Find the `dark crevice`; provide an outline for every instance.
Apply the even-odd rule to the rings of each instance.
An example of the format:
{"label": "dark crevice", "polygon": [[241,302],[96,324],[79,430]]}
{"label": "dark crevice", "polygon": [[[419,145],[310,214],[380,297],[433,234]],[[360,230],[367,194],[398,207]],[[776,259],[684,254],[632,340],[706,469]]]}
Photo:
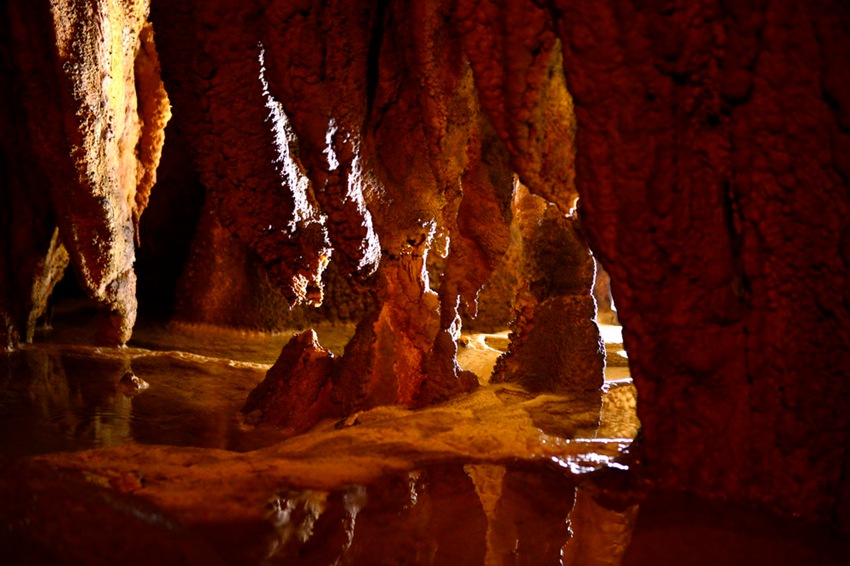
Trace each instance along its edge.
{"label": "dark crevice", "polygon": [[367,105],[366,116],[366,122],[370,120],[380,76],[380,55],[384,37],[384,21],[387,8],[389,4],[389,0],[378,0],[374,17],[371,36],[367,55],[366,86]]}
{"label": "dark crevice", "polygon": [[743,241],[742,226],[743,220],[741,216],[739,199],[732,182],[727,180],[723,182],[723,202],[722,206],[725,226],[729,239],[731,258],[735,269],[734,290],[740,302],[749,304],[750,290],[749,279],[745,271],[743,252]]}

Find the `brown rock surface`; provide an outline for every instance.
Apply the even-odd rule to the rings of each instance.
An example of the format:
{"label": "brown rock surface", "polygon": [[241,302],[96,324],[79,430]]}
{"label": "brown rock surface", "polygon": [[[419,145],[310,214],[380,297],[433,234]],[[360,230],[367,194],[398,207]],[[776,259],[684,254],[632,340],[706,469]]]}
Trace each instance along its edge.
{"label": "brown rock surface", "polygon": [[207,191],[207,198],[222,225],[242,240],[260,259],[272,280],[290,301],[321,302],[321,275],[331,252],[323,224],[316,207],[312,189],[299,160],[296,141],[288,117],[278,101],[268,91],[266,65],[274,55],[266,56],[256,24],[262,14],[257,3],[219,0],[215,2],[156,3],[153,13],[158,32],[165,81],[175,107],[183,112],[179,118],[181,130],[193,140],[195,159],[200,179]]}
{"label": "brown rock surface", "polygon": [[267,374],[263,382],[252,391],[242,410],[249,424],[263,423],[292,429],[298,433],[306,431],[320,419],[333,416],[342,416],[339,406],[334,406],[331,395],[334,364],[335,360],[333,354],[319,345],[317,336],[313,330],[308,330],[292,338],[282,350],[281,355]]}
{"label": "brown rock surface", "polygon": [[524,261],[520,267],[518,289],[508,351],[498,360],[492,382],[517,382],[530,391],[575,392],[596,392],[603,384],[605,350],[595,321],[596,307],[591,291],[595,276],[594,260],[581,232],[577,218],[564,216],[556,206],[530,194],[521,186],[515,198],[515,208],[522,239]]}
{"label": "brown rock surface", "polygon": [[[558,234],[574,235],[565,216],[581,193],[581,221],[589,243],[609,272],[639,394],[646,466],[660,484],[850,523],[850,313],[848,198],[850,171],[850,12],[838,0],[662,3],[633,0],[564,0],[318,1],[156,0],[152,9],[164,78],[221,235],[232,234],[255,256],[289,302],[319,303],[327,261],[335,261],[342,278],[357,278],[375,299],[339,365],[332,397],[348,411],[385,403],[438,400],[472,385],[454,363],[459,301],[470,305],[509,244],[511,174],[551,204],[540,230],[524,237],[552,253],[525,256],[533,265],[519,311],[548,326],[571,311],[588,320],[587,286],[559,288],[564,265],[577,264]],[[4,344],[27,336],[63,263],[63,245],[84,288],[115,314],[104,336],[114,343],[127,340],[135,315],[133,244],[138,218],[153,181],[166,107],[146,24],[146,4],[55,0],[49,6],[14,0],[3,7],[1,72],[13,78],[0,97],[2,204],[0,307]],[[560,387],[544,369],[562,364],[557,345],[576,340],[569,323],[547,333],[541,323],[529,328],[503,365],[534,388]],[[436,231],[450,236],[439,293],[433,293],[424,268]]]}
{"label": "brown rock surface", "polygon": [[286,323],[301,322],[290,317],[290,308],[279,287],[273,284],[255,254],[221,225],[209,204],[204,203],[189,253],[175,291],[174,319],[183,322],[220,325],[240,328],[262,330],[278,330],[284,328]]}

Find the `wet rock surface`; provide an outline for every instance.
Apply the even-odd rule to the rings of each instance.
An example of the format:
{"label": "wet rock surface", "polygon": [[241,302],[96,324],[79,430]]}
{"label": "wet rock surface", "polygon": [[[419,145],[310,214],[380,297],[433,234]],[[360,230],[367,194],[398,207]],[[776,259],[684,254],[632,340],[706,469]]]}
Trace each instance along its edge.
{"label": "wet rock surface", "polygon": [[[184,337],[145,330],[149,346],[160,344],[165,352],[138,348],[106,349],[80,345],[36,345],[3,354],[2,375],[15,376],[0,388],[0,433],[4,454],[81,450],[0,463],[0,494],[8,503],[0,512],[10,556],[73,563],[117,559],[140,564],[165,555],[188,562],[332,564],[337,558],[352,564],[405,562],[410,563],[480,563],[488,553],[509,551],[521,539],[523,555],[552,558],[568,534],[562,518],[546,510],[536,477],[540,472],[552,476],[552,496],[564,489],[564,504],[555,514],[568,512],[573,478],[616,460],[629,440],[592,437],[617,434],[613,429],[599,429],[599,405],[566,396],[536,396],[518,387],[494,386],[427,410],[379,407],[347,418],[327,420],[303,435],[244,426],[235,421],[240,400],[269,368],[284,337],[243,336],[238,348],[231,334],[216,357],[210,356],[216,330],[186,332]],[[507,494],[499,509],[485,507],[479,494],[501,489],[503,462],[522,462],[524,483],[503,488]],[[152,386],[140,396],[127,396],[121,383],[133,383],[140,375]],[[309,353],[317,338],[311,331],[293,339]],[[341,337],[322,330],[323,339],[341,348],[353,329]],[[554,537],[540,548],[538,534],[544,530]],[[167,350],[177,345],[206,354]],[[53,501],[67,511],[57,517]],[[333,360],[327,350],[312,353]],[[122,554],[138,545],[146,550]],[[89,531],[77,534],[72,523]],[[239,361],[223,354],[259,361]]]}
{"label": "wet rock surface", "polygon": [[[413,411],[399,407],[381,407],[346,418],[329,420],[298,436],[264,427],[243,427],[236,418],[243,397],[265,376],[287,336],[254,335],[200,328],[160,331],[142,327],[140,334],[148,348],[95,348],[84,345],[43,344],[3,353],[0,374],[0,537],[6,557],[21,562],[150,564],[169,559],[190,564],[377,564],[401,562],[415,564],[615,564],[700,563],[843,564],[848,544],[831,533],[761,514],[685,501],[648,498],[640,476],[622,469],[635,463],[627,449],[637,431],[632,384],[619,379],[605,383],[600,423],[599,403],[572,396],[531,393],[515,385],[491,385],[436,407]],[[116,386],[129,371],[152,384],[145,393],[128,399]],[[354,330],[319,328],[318,336],[340,353]],[[493,363],[500,352],[486,345],[486,335],[467,337],[465,350],[479,351]],[[505,349],[506,340],[496,334],[488,343]],[[650,509],[645,521],[637,511],[639,504]],[[8,455],[45,454],[11,461]]]}
{"label": "wet rock surface", "polygon": [[121,393],[127,397],[133,397],[146,390],[151,386],[148,383],[131,372],[126,372],[121,378],[118,383],[117,388]]}
{"label": "wet rock surface", "polygon": [[61,473],[54,468],[37,465],[22,465],[0,460],[0,495],[2,499],[0,539],[6,559],[21,564],[81,564],[106,565],[121,561],[130,564],[161,564],[163,560],[184,564],[221,564],[225,563],[200,535],[180,525],[176,519],[157,506],[125,493],[114,485],[99,485],[77,475]]}
{"label": "wet rock surface", "polygon": [[[600,477],[577,478],[543,467],[518,464],[449,463],[390,473],[362,483],[323,487],[271,479],[245,468],[253,477],[236,498],[224,487],[224,498],[206,492],[207,513],[190,510],[196,491],[210,487],[210,480],[197,477],[169,494],[156,487],[168,465],[155,469],[142,463],[136,471],[109,474],[103,466],[84,475],[53,462],[0,462],[0,490],[5,502],[0,514],[6,527],[0,534],[7,558],[29,562],[107,564],[119,559],[128,564],[160,564],[164,558],[186,564],[469,564],[610,565],[770,563],[780,566],[808,563],[843,565],[850,540],[796,521],[780,521],[768,515],[671,495],[649,497],[629,489],[628,484]],[[194,455],[182,463],[195,468],[209,466],[213,458]]]}
{"label": "wet rock surface", "polygon": [[[147,3],[11,0],[2,7],[0,71],[7,79],[0,95],[0,331],[3,347],[31,339],[56,282],[69,264],[82,289],[104,310],[90,341],[120,345],[130,338],[137,312],[134,247],[145,239],[138,228],[152,189],[170,100],[206,204],[221,229],[206,234],[238,239],[238,253],[196,253],[205,268],[216,258],[239,258],[232,270],[198,270],[188,287],[212,281],[211,297],[236,272],[242,300],[267,282],[278,290],[252,301],[237,300],[188,320],[268,325],[275,317],[233,315],[247,304],[261,312],[269,299],[316,304],[323,299],[327,264],[371,300],[354,309],[360,326],[341,359],[332,396],[346,414],[390,403],[428,404],[469,391],[475,383],[456,363],[460,312],[474,313],[476,295],[509,250],[514,177],[552,208],[551,233],[531,237],[549,250],[579,195],[582,232],[609,272],[641,402],[644,461],[660,485],[850,524],[850,398],[845,368],[850,367],[848,236],[850,13],[841,1],[718,3],[702,0],[674,7],[630,0],[533,2],[496,0],[272,2],[221,0]],[[539,292],[528,287],[536,304],[520,304],[525,321],[543,320],[560,330],[555,343],[520,320],[505,372],[536,392],[564,387],[536,362],[562,364],[567,339],[589,354],[588,388],[600,380],[589,327],[556,323],[570,312],[586,323],[589,296]],[[438,290],[427,277],[428,256],[446,255]],[[559,268],[532,254],[531,259],[556,278]],[[253,280],[243,272],[259,266],[266,272]],[[194,252],[215,239],[199,237]],[[557,244],[548,258],[565,258]]]}

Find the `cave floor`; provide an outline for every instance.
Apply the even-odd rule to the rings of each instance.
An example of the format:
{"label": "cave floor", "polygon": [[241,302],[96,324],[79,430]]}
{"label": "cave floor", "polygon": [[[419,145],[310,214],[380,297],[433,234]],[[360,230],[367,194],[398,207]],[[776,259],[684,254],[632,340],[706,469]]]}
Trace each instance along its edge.
{"label": "cave floor", "polygon": [[[606,384],[600,394],[578,397],[531,394],[515,386],[487,384],[486,376],[507,341],[506,334],[471,334],[462,339],[458,363],[480,375],[483,386],[471,394],[422,410],[388,407],[365,411],[338,422],[324,422],[302,435],[242,425],[238,412],[248,393],[262,378],[292,333],[256,334],[201,327],[141,325],[127,348],[98,348],[84,345],[89,338],[79,332],[50,332],[37,343],[3,354],[0,369],[0,517],[0,547],[25,562],[113,564],[117,555],[126,563],[173,563],[370,564],[673,564],[827,563],[848,546],[821,533],[787,527],[780,538],[773,519],[746,523],[759,536],[740,535],[740,513],[727,516],[681,499],[658,506],[642,494],[629,470],[628,448],[638,431],[634,393],[616,327],[602,327],[609,351]],[[315,328],[323,345],[339,354],[354,328],[328,325]],[[137,396],[126,392],[119,381],[129,370],[151,385]],[[735,561],[754,554],[783,550],[767,562]],[[681,524],[670,524],[678,509]],[[648,509],[638,516],[638,501]]]}

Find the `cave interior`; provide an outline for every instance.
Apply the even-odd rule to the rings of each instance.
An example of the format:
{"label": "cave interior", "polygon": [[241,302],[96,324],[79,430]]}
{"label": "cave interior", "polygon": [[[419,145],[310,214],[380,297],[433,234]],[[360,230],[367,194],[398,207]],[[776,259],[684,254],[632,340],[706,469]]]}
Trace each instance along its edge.
{"label": "cave interior", "polygon": [[0,7],[0,513],[0,552],[16,563],[129,564],[844,564],[850,549],[850,5],[840,0],[655,1],[640,0],[9,0]]}

